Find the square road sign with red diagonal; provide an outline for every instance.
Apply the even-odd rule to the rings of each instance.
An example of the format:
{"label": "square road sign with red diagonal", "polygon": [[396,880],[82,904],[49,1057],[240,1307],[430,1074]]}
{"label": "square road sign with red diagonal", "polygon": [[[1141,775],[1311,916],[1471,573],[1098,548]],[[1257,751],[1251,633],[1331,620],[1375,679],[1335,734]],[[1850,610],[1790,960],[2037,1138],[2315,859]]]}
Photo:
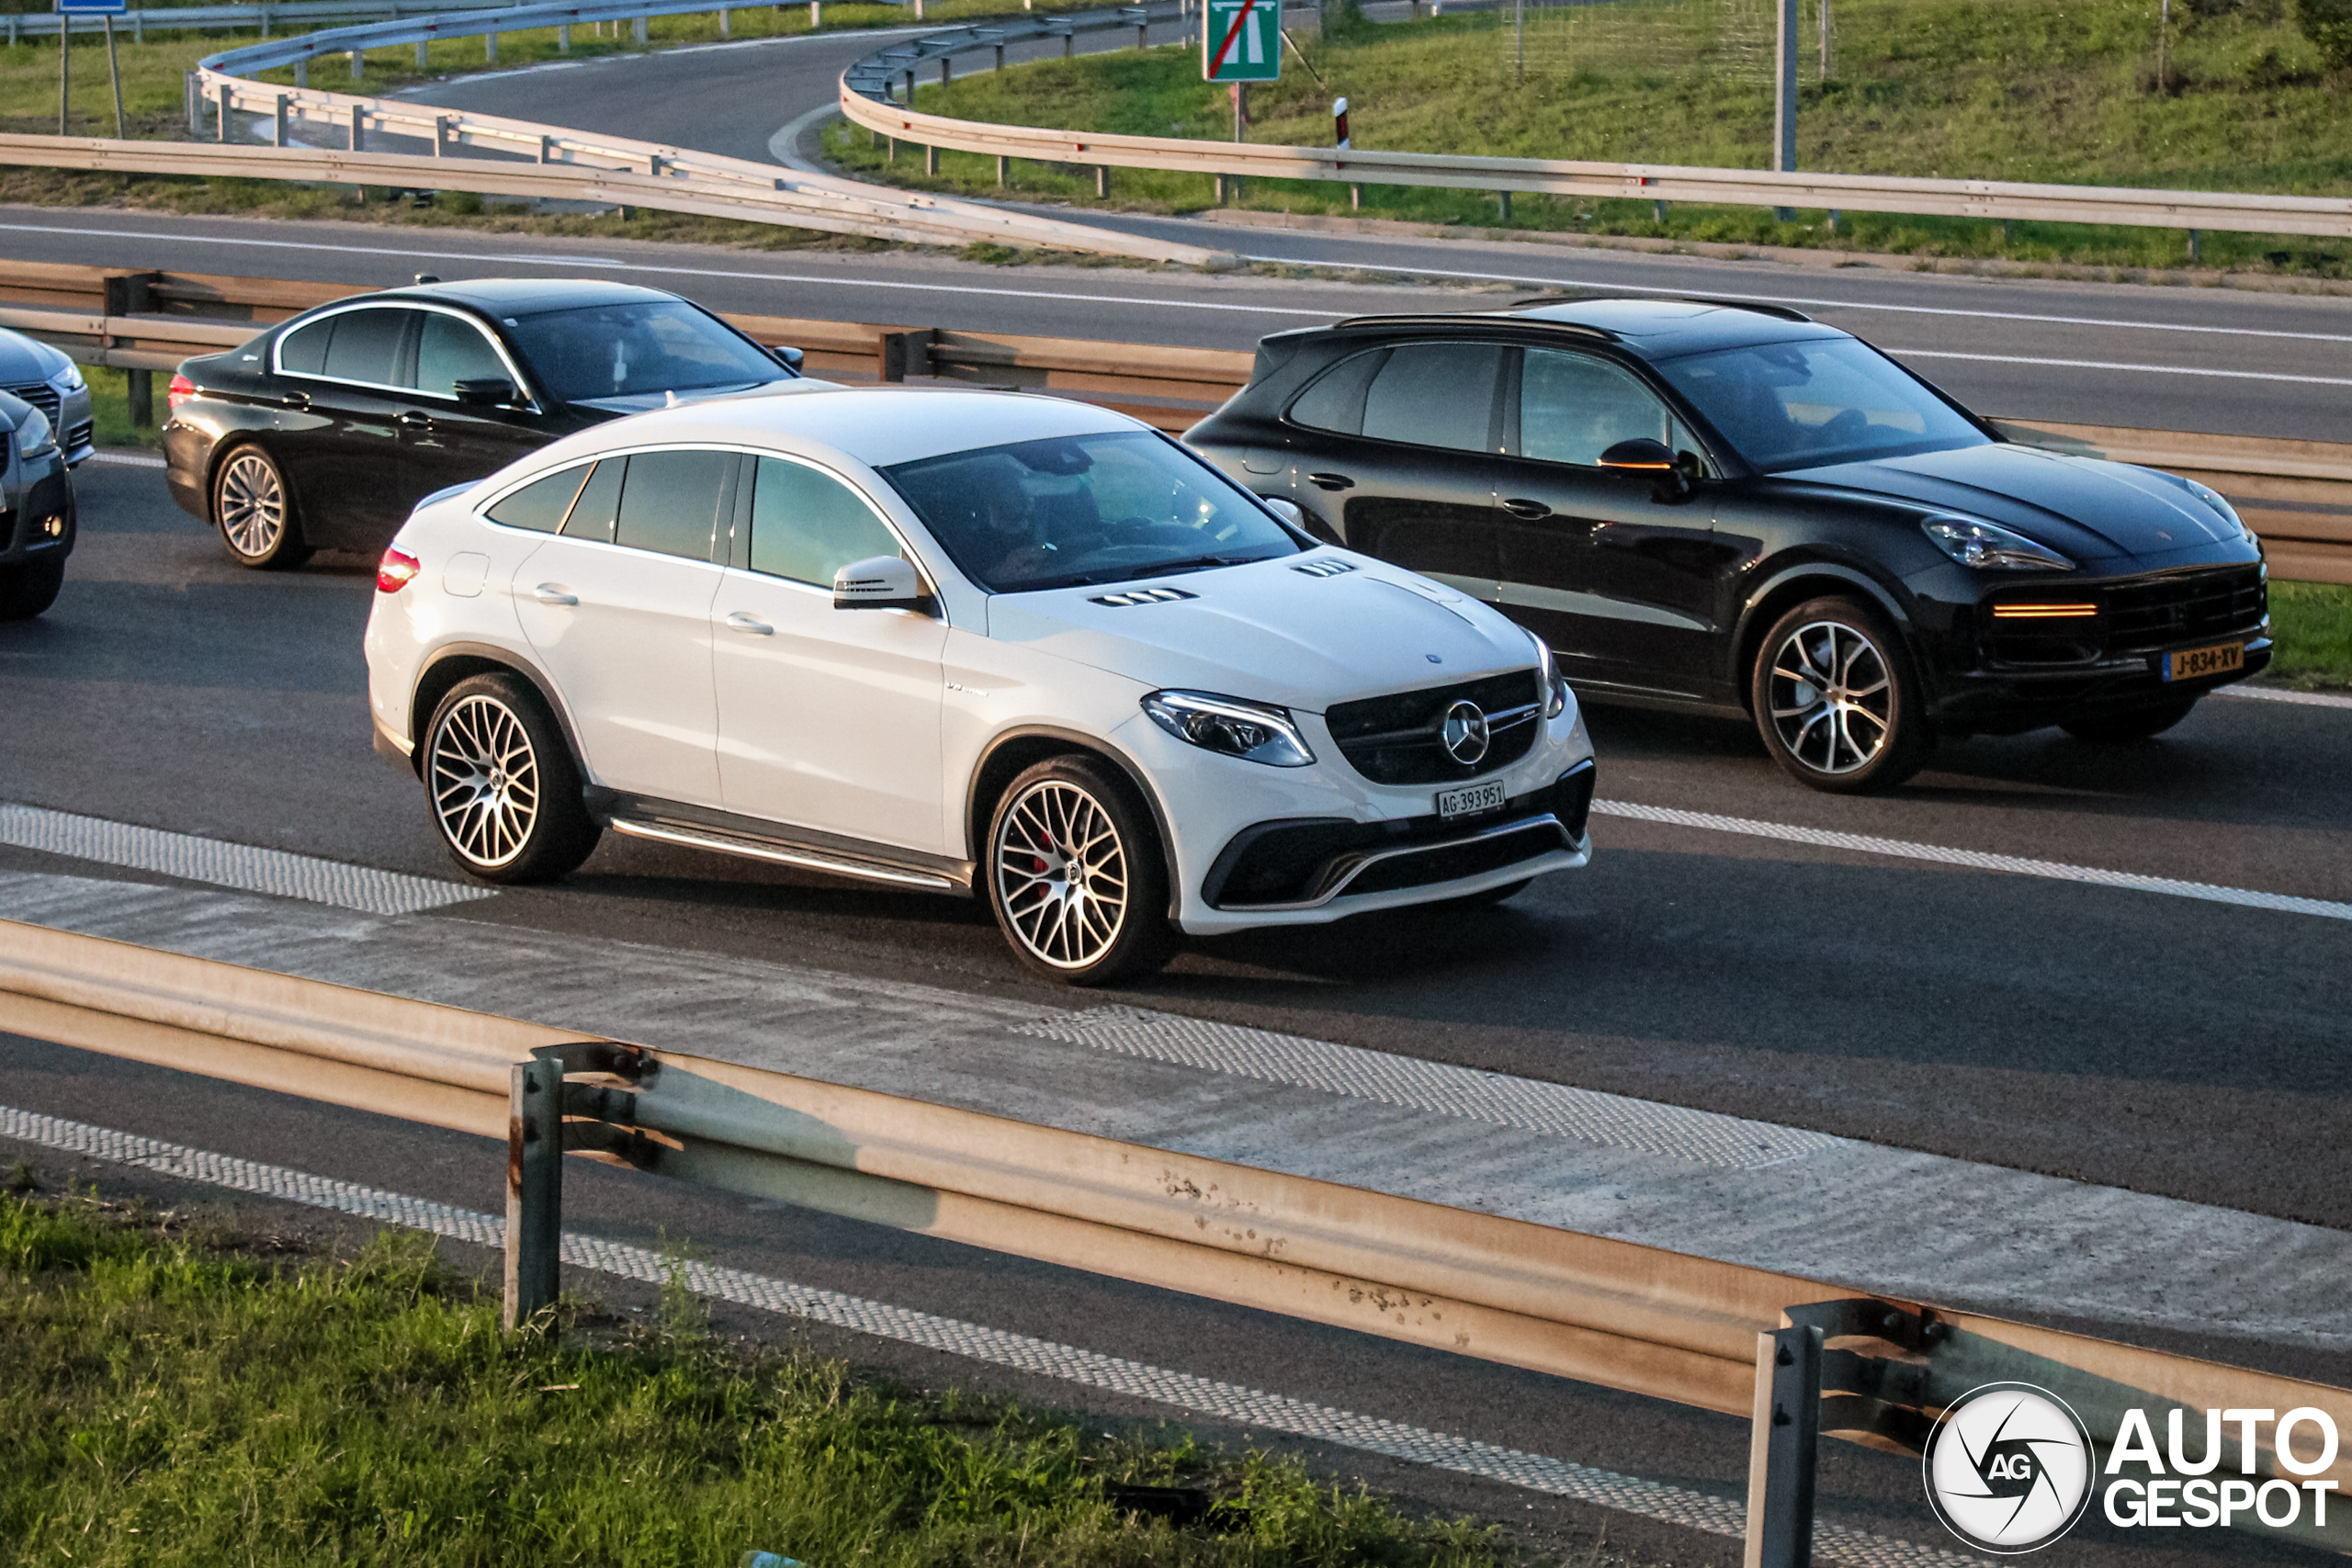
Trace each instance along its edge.
{"label": "square road sign with red diagonal", "polygon": [[1281,0],[1205,0],[1205,24],[1202,35],[1204,80],[1214,83],[1278,81],[1281,64]]}

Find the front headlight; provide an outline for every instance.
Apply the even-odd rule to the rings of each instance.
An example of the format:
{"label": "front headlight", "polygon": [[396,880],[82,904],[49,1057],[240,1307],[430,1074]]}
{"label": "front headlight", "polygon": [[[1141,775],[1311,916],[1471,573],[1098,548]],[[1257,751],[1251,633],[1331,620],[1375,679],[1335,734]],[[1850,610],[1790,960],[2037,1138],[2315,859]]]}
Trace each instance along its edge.
{"label": "front headlight", "polygon": [[1298,767],[1313,763],[1315,757],[1286,709],[1204,692],[1173,690],[1152,693],[1142,699],[1142,709],[1163,729],[1185,742],[1219,753],[1277,767]]}
{"label": "front headlight", "polygon": [[47,455],[57,450],[52,430],[45,414],[39,408],[30,409],[15,432],[20,458],[28,459]]}
{"label": "front headlight", "polygon": [[1542,688],[1545,695],[1544,716],[1546,719],[1556,717],[1565,710],[1569,695],[1568,687],[1557,666],[1554,652],[1543,637],[1532,631],[1527,631],[1537,651]]}
{"label": "front headlight", "polygon": [[1983,521],[1952,517],[1925,519],[1921,526],[1929,538],[1955,561],[1969,567],[1985,570],[2072,570],[2075,563],[2054,551],[2018,533]]}
{"label": "front headlight", "polygon": [[63,370],[50,378],[50,383],[62,393],[68,394],[82,389],[85,385],[85,379],[78,367],[69,362]]}

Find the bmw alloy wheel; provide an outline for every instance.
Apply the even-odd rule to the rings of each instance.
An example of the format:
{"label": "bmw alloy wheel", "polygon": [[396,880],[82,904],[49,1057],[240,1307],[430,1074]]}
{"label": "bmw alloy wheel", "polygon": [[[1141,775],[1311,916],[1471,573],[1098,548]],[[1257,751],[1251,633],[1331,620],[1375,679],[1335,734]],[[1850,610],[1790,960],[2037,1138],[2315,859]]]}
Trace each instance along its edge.
{"label": "bmw alloy wheel", "polygon": [[1785,637],[1773,658],[1767,684],[1770,716],[1783,748],[1803,768],[1829,776],[1850,774],[1869,766],[1885,746],[1894,725],[1894,689],[1885,656],[1874,641],[1855,626],[1834,621],[1816,621],[1799,626]]}
{"label": "bmw alloy wheel", "polygon": [[1129,851],[1103,805],[1072,781],[1050,777],[1029,785],[1001,816],[991,858],[998,896],[1011,934],[1035,960],[1057,970],[1080,970],[1101,962],[1116,943],[1128,912],[1130,894]]}
{"label": "bmw alloy wheel", "polygon": [[447,713],[435,732],[428,763],[432,806],[448,841],[472,868],[488,871],[506,865],[522,853],[538,819],[541,799],[540,769],[535,748],[519,716],[492,695],[469,695]]}
{"label": "bmw alloy wheel", "polygon": [[248,449],[232,457],[221,472],[217,488],[220,527],[232,550],[243,558],[257,561],[271,558],[285,538],[288,509],[284,486],[275,465],[259,452]]}

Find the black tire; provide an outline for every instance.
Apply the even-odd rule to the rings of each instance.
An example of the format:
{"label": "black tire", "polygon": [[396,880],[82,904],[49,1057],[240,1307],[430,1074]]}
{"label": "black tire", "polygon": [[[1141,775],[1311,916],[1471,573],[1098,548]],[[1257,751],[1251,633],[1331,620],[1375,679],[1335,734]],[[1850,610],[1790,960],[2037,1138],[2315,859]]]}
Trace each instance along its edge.
{"label": "black tire", "polygon": [[[1123,776],[1101,759],[1076,754],[1053,758],[1026,769],[1007,787],[992,810],[978,870],[998,923],[1014,954],[1032,973],[1059,984],[1094,987],[1158,971],[1174,953],[1178,936],[1167,918],[1168,879],[1162,846],[1146,807]],[[1081,852],[1071,858],[1066,847],[1073,842]]]}
{"label": "black tire", "polygon": [[64,577],[65,558],[59,556],[0,569],[0,622],[25,620],[36,617],[50,608],[59,595]]}
{"label": "black tire", "polygon": [[441,700],[424,734],[422,773],[434,823],[458,865],[477,878],[506,885],[552,881],[574,870],[593,851],[602,832],[582,804],[582,780],[563,737],[535,689],[516,674],[498,672],[472,676],[458,683]]}
{"label": "black tire", "polygon": [[2147,739],[2170,729],[2185,720],[2203,694],[2171,697],[2149,705],[2117,712],[2096,715],[2063,722],[2060,728],[2077,739],[2098,744],[2124,744]]}
{"label": "black tire", "polygon": [[233,448],[216,468],[211,487],[211,513],[225,550],[240,565],[255,570],[287,570],[304,564],[314,552],[305,539],[299,513],[280,467],[265,448],[251,442]]}
{"label": "black tire", "polygon": [[1873,793],[1894,788],[1917,772],[1932,750],[1934,736],[1924,712],[1924,694],[1906,646],[1896,628],[1876,609],[1857,600],[1831,596],[1802,604],[1779,617],[1758,643],[1750,680],[1750,702],[1763,743],[1784,771],[1814,789],[1840,794]]}

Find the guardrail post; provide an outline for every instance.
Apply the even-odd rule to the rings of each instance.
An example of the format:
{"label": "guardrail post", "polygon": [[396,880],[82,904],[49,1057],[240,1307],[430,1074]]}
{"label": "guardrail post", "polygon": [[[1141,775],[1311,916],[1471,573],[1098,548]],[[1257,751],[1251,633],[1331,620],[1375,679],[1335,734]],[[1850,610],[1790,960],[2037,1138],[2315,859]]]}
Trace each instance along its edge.
{"label": "guardrail post", "polygon": [[925,145],[925,175],[936,177],[940,172],[940,149],[935,145]]}
{"label": "guardrail post", "polygon": [[514,1066],[511,1071],[509,1143],[507,1165],[503,1325],[510,1332],[556,1300],[560,1285],[561,1194],[563,1064],[559,1060],[537,1059]]}
{"label": "guardrail post", "polygon": [[[199,138],[202,130],[201,118],[202,110],[196,73],[192,70],[184,73],[184,100],[188,135],[191,140]],[[14,40],[12,27],[10,43],[13,48]]]}
{"label": "guardrail post", "polygon": [[127,400],[129,419],[133,427],[142,429],[152,428],[154,423],[153,406],[153,370],[130,367],[127,372]]}
{"label": "guardrail post", "polygon": [[232,140],[232,87],[225,83],[218,85],[217,133],[219,141],[225,143]]}
{"label": "guardrail post", "polygon": [[282,148],[288,146],[288,99],[286,94],[275,95],[274,113],[273,146]]}
{"label": "guardrail post", "polygon": [[720,38],[724,40],[731,38],[731,12],[723,7],[717,12]]}
{"label": "guardrail post", "polygon": [[1009,155],[999,154],[996,159],[996,183],[1001,187],[1009,188],[1012,183],[1011,175],[1011,166],[1012,161]]}
{"label": "guardrail post", "polygon": [[537,162],[542,165],[551,164],[558,162],[554,155],[556,138],[548,134],[543,134],[539,137]]}
{"label": "guardrail post", "polygon": [[561,24],[557,28],[559,53],[569,54],[571,41],[571,28],[569,24]]}
{"label": "guardrail post", "polygon": [[416,42],[414,48],[414,62],[417,69],[422,70],[426,68],[428,62],[428,39],[420,38]]}
{"label": "guardrail post", "polygon": [[1095,172],[1096,195],[1098,198],[1108,198],[1111,194],[1112,181],[1111,166],[1106,165],[1096,165]]}
{"label": "guardrail post", "polygon": [[485,58],[487,62],[494,62],[498,60],[499,33],[493,28],[484,34],[485,43]]}
{"label": "guardrail post", "polygon": [[952,84],[953,57],[943,56],[940,61],[940,84],[943,88]]}
{"label": "guardrail post", "polygon": [[[1800,40],[1799,0],[1779,0],[1778,45],[1776,52],[1774,170],[1792,173],[1796,167],[1798,51]],[[1776,220],[1783,222],[1794,221],[1795,212],[1792,208],[1775,208]]]}
{"label": "guardrail post", "polygon": [[994,44],[994,70],[1001,73],[1005,67],[1005,44],[1000,40]]}
{"label": "guardrail post", "polygon": [[1802,1325],[1758,1335],[1744,1568],[1810,1568],[1822,1386],[1823,1330]]}
{"label": "guardrail post", "polygon": [[365,124],[366,111],[363,106],[354,105],[351,109],[348,134],[348,146],[351,152],[359,152],[365,151]]}
{"label": "guardrail post", "polygon": [[365,51],[356,49],[349,51],[349,68],[351,79],[355,81],[363,79]]}
{"label": "guardrail post", "polygon": [[928,375],[932,373],[931,346],[934,333],[930,328],[877,334],[877,378],[884,382],[903,382],[909,374]]}
{"label": "guardrail post", "polygon": [[812,31],[822,28],[822,0],[809,0],[809,24]]}
{"label": "guardrail post", "polygon": [[295,67],[295,86],[300,89],[307,89],[309,85],[309,62],[306,58],[296,62]]}
{"label": "guardrail post", "polygon": [[646,17],[640,16],[634,18],[632,26],[632,37],[635,43],[641,47],[647,45],[650,38],[649,28],[649,21]]}

